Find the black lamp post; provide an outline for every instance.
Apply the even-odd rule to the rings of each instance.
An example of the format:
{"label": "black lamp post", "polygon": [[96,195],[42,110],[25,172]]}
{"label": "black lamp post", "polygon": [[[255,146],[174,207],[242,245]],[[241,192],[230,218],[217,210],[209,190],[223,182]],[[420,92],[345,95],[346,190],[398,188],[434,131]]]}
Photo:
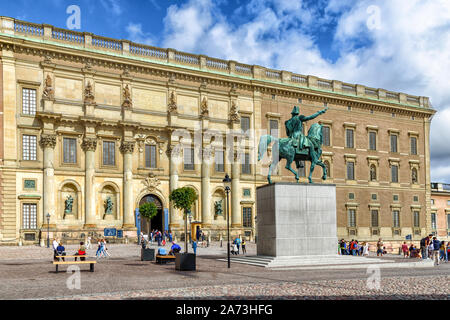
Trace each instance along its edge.
{"label": "black lamp post", "polygon": [[230,186],[232,181],[228,174],[226,174],[225,178],[223,181],[225,187],[225,191],[227,199],[226,201],[227,215],[227,231],[228,237],[227,252],[228,264],[228,268],[230,268],[230,237],[229,214],[229,194],[231,190]]}
{"label": "black lamp post", "polygon": [[48,212],[46,216],[47,220],[47,248],[51,247],[50,246],[49,230],[50,215]]}

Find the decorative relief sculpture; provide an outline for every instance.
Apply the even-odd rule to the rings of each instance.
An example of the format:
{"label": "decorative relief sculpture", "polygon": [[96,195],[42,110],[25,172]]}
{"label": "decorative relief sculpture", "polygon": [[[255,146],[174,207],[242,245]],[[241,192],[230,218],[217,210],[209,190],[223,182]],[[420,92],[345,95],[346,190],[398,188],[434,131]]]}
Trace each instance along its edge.
{"label": "decorative relief sculpture", "polygon": [[54,90],[52,84],[52,78],[48,74],[47,77],[45,81],[45,86],[43,92],[43,99],[48,100],[53,100],[54,98]]}
{"label": "decorative relief sculpture", "polygon": [[73,206],[74,199],[73,198],[70,194],[65,201],[65,208],[64,213],[67,214],[72,214]]}
{"label": "decorative relief sculpture", "polygon": [[221,216],[223,213],[222,205],[223,201],[224,200],[219,200],[221,201],[215,201],[214,208],[215,206],[215,213],[217,216]]}
{"label": "decorative relief sculpture", "polygon": [[93,93],[93,89],[90,81],[89,80],[87,85],[86,85],[84,97],[84,103],[88,105],[94,105],[95,103],[95,98]]}
{"label": "decorative relief sculpture", "polygon": [[107,197],[107,199],[105,201],[105,214],[113,214],[113,203],[111,197]]}
{"label": "decorative relief sculpture", "polygon": [[43,149],[47,148],[51,148],[54,149],[56,145],[56,135],[41,135],[40,144]]}
{"label": "decorative relief sculpture", "polygon": [[172,90],[172,92],[169,97],[168,112],[171,113],[177,113],[177,106],[175,94]]}
{"label": "decorative relief sculpture", "polygon": [[97,139],[95,138],[84,138],[84,139],[81,146],[84,151],[96,151],[97,143]]}
{"label": "decorative relief sculpture", "polygon": [[158,188],[161,183],[157,177],[152,173],[150,173],[148,177],[143,181],[143,183],[146,187],[149,192],[153,192],[154,190]]}
{"label": "decorative relief sculpture", "polygon": [[204,117],[208,117],[209,115],[208,103],[206,98],[204,98],[201,104],[201,116]]}
{"label": "decorative relief sculpture", "polygon": [[120,147],[120,151],[123,153],[132,153],[134,152],[135,142],[131,141],[122,141],[122,143]]}
{"label": "decorative relief sculpture", "polygon": [[229,117],[230,115],[230,121],[234,122],[238,122],[240,121],[240,117],[238,113],[238,110],[235,102],[232,102],[232,106],[231,107]]}
{"label": "decorative relief sculpture", "polygon": [[132,104],[131,93],[128,84],[127,84],[123,90],[123,102],[122,107],[131,109],[132,108]]}

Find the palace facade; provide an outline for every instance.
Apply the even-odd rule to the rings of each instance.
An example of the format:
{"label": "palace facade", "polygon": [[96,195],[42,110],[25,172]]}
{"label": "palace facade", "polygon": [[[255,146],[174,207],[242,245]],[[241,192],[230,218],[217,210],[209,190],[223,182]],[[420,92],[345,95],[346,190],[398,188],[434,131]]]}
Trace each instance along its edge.
{"label": "palace facade", "polygon": [[[409,235],[417,241],[431,230],[430,152],[429,137],[431,118],[435,112],[427,98],[270,69],[160,48],[42,25],[0,17],[0,118],[0,180],[0,244],[43,243],[49,230],[51,236],[74,241],[87,235],[100,236],[105,228],[123,230],[124,237],[136,238],[136,211],[143,202],[154,202],[159,209],[158,216],[152,220],[152,228],[171,229],[179,238],[184,232],[184,217],[169,201],[170,191],[187,185],[197,191],[198,199],[193,208],[191,221],[199,225],[213,239],[225,238],[227,221],[226,197],[222,180],[227,172],[232,179],[229,204],[231,233],[254,239],[256,230],[256,188],[266,183],[270,152],[262,162],[256,162],[259,136],[267,132],[279,137],[285,136],[284,122],[289,119],[293,106],[298,104],[302,114],[309,115],[328,106],[327,113],[308,123],[305,132],[313,122],[320,122],[323,126],[324,150],[322,158],[329,170],[328,183],[337,184],[338,238],[374,241],[381,237],[386,241],[399,242]],[[285,169],[283,159],[273,177],[274,181],[295,181],[293,174]],[[319,166],[313,174],[314,183],[321,183],[322,171]],[[309,168],[307,162],[300,181],[306,183]]]}

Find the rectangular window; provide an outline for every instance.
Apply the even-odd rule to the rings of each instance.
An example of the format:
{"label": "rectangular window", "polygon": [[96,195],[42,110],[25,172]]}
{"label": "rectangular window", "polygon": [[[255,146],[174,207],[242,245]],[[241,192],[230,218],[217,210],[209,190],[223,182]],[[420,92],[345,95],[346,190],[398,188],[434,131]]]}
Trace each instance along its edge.
{"label": "rectangular window", "polygon": [[376,132],[369,132],[369,149],[372,150],[376,150]]}
{"label": "rectangular window", "polygon": [[156,157],[156,146],[154,145],[145,145],[145,167],[148,168],[157,168]]}
{"label": "rectangular window", "polygon": [[354,162],[347,162],[347,180],[355,180],[354,171]]}
{"label": "rectangular window", "polygon": [[224,151],[220,151],[216,150],[215,153],[215,171],[218,172],[223,172],[225,171],[224,166]]}
{"label": "rectangular window", "polygon": [[330,127],[326,126],[324,126],[322,127],[323,145],[325,146],[329,146],[331,145],[330,138]]}
{"label": "rectangular window", "polygon": [[251,228],[252,226],[252,208],[246,207],[244,207],[243,210],[243,227],[246,228]]}
{"label": "rectangular window", "polygon": [[392,165],[391,168],[391,174],[392,182],[394,183],[398,183],[398,166],[396,165]]}
{"label": "rectangular window", "polygon": [[450,206],[450,200],[447,200],[447,206]]}
{"label": "rectangular window", "polygon": [[378,210],[371,210],[371,226],[373,227],[377,227],[379,226],[378,215]]}
{"label": "rectangular window", "polygon": [[36,113],[36,91],[35,89],[31,89],[23,88],[22,91],[22,113],[26,115],[35,115]]}
{"label": "rectangular window", "polygon": [[400,212],[396,210],[397,211],[393,211],[393,227],[395,228],[399,228],[400,226]]}
{"label": "rectangular window", "polygon": [[103,144],[103,165],[110,165],[114,166],[115,164],[115,142],[108,141],[104,141]]}
{"label": "rectangular window", "polygon": [[354,130],[352,129],[346,129],[346,147],[349,148],[354,148]]}
{"label": "rectangular window", "polygon": [[447,229],[449,229],[450,231],[450,214],[447,214]]}
{"label": "rectangular window", "polygon": [[278,122],[277,120],[270,120],[270,135],[277,138],[279,137],[279,133]]}
{"label": "rectangular window", "polygon": [[399,199],[398,195],[393,195],[393,201],[398,201]]}
{"label": "rectangular window", "polygon": [[29,135],[23,135],[22,140],[22,144],[23,160],[28,161],[36,161],[37,159],[37,136]]}
{"label": "rectangular window", "polygon": [[413,155],[417,155],[417,138],[415,137],[411,137],[410,141],[411,143],[411,154]]}
{"label": "rectangular window", "polygon": [[244,163],[242,165],[242,174],[251,174],[250,156],[251,155],[247,153],[245,154],[244,155]]}
{"label": "rectangular window", "polygon": [[37,204],[23,204],[23,208],[22,219],[23,220],[22,227],[24,229],[37,229]]}
{"label": "rectangular window", "polygon": [[377,200],[377,194],[372,194],[371,196],[372,200]]}
{"label": "rectangular window", "polygon": [[250,117],[241,117],[241,128],[243,132],[245,132],[249,130],[250,128]]}
{"label": "rectangular window", "polygon": [[184,148],[184,170],[195,170],[194,161],[194,149],[192,148]]}
{"label": "rectangular window", "polygon": [[431,199],[431,204],[434,205],[435,203],[434,199]]}
{"label": "rectangular window", "polygon": [[356,210],[352,209],[348,210],[348,227],[356,227]]}
{"label": "rectangular window", "polygon": [[72,138],[64,138],[63,141],[63,162],[65,163],[72,164],[76,164],[77,162],[77,148],[76,139]]}
{"label": "rectangular window", "polygon": [[431,213],[431,224],[432,230],[436,230],[437,229],[436,218],[436,213]]}
{"label": "rectangular window", "polygon": [[398,139],[397,135],[393,135],[393,133],[390,137],[391,145],[391,152],[396,153],[398,152],[397,143],[397,139]]}
{"label": "rectangular window", "polygon": [[420,212],[418,211],[414,211],[413,214],[414,226],[415,228],[419,228],[420,226]]}

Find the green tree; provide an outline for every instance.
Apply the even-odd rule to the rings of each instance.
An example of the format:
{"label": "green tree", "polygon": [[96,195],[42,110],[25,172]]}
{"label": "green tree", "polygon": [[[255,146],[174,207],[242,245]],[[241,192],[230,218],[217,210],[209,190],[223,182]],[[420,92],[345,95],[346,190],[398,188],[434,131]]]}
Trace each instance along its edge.
{"label": "green tree", "polygon": [[184,187],[173,190],[168,199],[173,202],[175,208],[183,211],[185,219],[185,253],[189,252],[188,251],[187,238],[187,216],[198,197],[194,189],[190,187]]}
{"label": "green tree", "polygon": [[158,211],[157,206],[152,202],[148,202],[143,204],[139,207],[139,211],[140,215],[148,220],[148,235],[150,232],[150,221],[157,215]]}

